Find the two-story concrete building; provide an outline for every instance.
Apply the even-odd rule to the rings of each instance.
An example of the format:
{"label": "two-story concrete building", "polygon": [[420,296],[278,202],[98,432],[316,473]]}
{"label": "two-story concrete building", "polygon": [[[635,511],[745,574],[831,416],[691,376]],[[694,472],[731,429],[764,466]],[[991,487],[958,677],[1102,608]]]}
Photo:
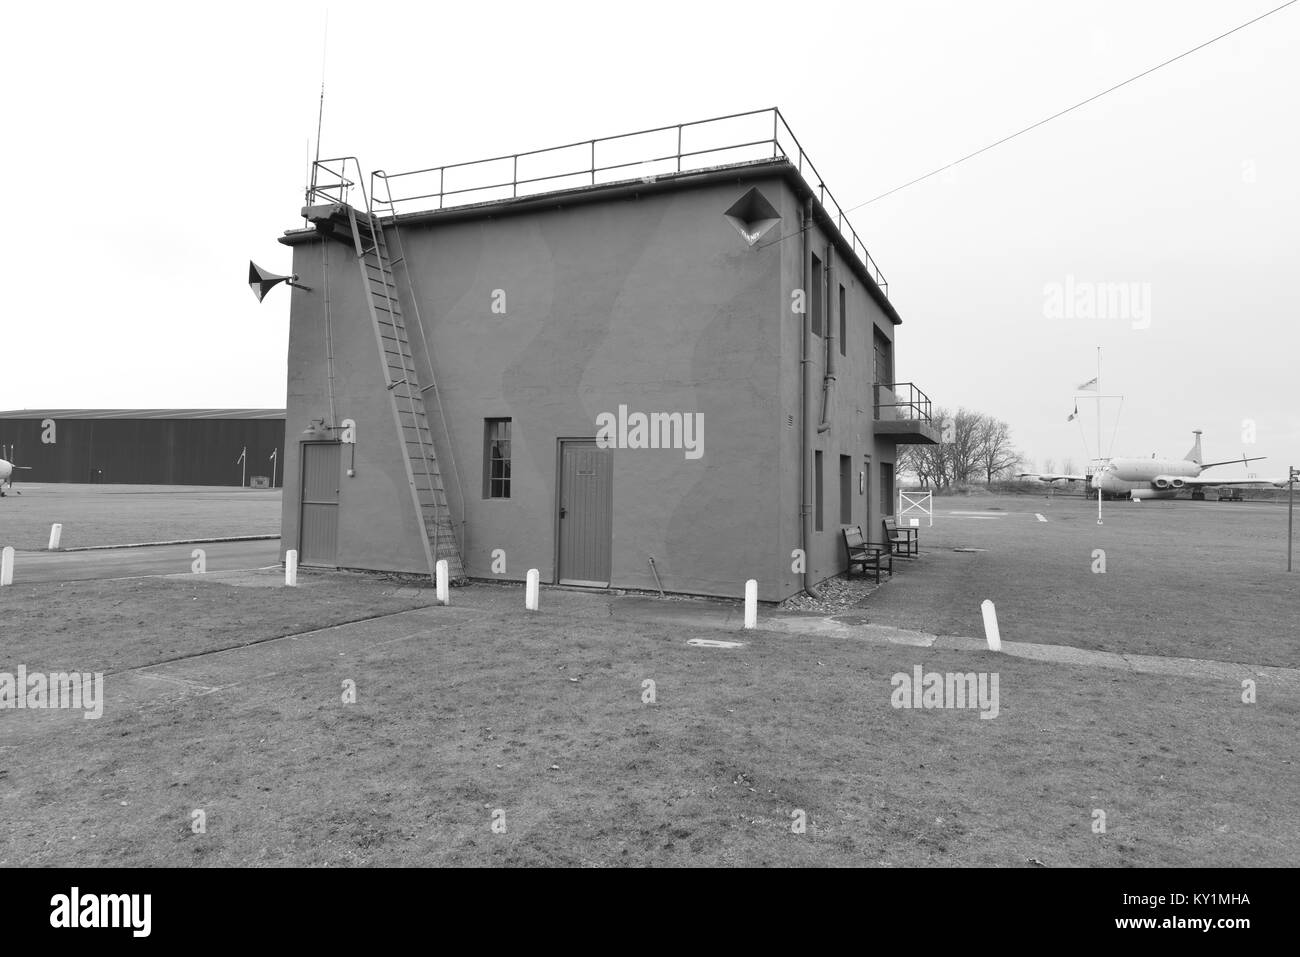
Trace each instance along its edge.
{"label": "two-story concrete building", "polygon": [[301,288],[292,289],[282,543],[308,565],[428,573],[436,559],[448,559],[455,576],[521,580],[532,567],[548,582],[735,596],[755,577],[762,600],[779,600],[844,570],[841,528],[855,523],[879,541],[882,517],[893,513],[895,445],[937,441],[924,394],[893,379],[896,332],[901,322],[879,271],[776,109],[484,161],[364,178],[355,159],[321,162],[303,214],[309,226],[285,233]]}

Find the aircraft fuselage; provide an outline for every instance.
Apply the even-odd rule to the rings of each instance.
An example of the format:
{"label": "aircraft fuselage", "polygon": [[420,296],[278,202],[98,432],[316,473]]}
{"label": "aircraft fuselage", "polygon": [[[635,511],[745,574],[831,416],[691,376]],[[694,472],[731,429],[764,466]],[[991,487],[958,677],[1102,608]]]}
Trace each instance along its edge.
{"label": "aircraft fuselage", "polygon": [[[1174,498],[1182,488],[1177,483],[1177,478],[1198,478],[1203,468],[1195,462],[1182,459],[1113,458],[1104,466],[1099,474],[1094,474],[1090,488],[1094,490],[1099,486],[1104,496],[1128,497],[1137,490],[1143,498]],[[1154,488],[1153,481],[1158,477],[1172,478],[1174,482],[1168,489]]]}

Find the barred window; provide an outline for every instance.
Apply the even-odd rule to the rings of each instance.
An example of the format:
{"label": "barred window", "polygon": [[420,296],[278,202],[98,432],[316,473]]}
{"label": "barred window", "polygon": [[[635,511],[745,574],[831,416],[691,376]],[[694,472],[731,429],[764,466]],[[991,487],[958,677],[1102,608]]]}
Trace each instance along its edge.
{"label": "barred window", "polygon": [[511,474],[511,454],[510,445],[511,419],[507,418],[485,419],[484,468],[484,498],[510,498]]}

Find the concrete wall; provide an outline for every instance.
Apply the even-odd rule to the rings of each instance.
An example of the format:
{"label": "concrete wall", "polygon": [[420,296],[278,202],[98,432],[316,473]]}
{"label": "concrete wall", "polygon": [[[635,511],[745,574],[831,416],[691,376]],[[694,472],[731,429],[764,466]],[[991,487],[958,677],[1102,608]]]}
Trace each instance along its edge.
{"label": "concrete wall", "polygon": [[[401,236],[443,401],[451,446],[438,449],[456,520],[464,513],[463,558],[471,577],[522,579],[530,566],[555,580],[557,438],[595,437],[597,415],[627,406],[629,411],[703,413],[703,456],[689,460],[681,449],[614,451],[613,586],[655,588],[647,558],[653,555],[666,590],[739,596],[746,578],[759,578],[764,598],[782,597],[778,509],[777,428],[783,413],[779,399],[780,248],[749,248],[721,214],[751,186],[734,182],[610,202],[507,216],[406,226]],[[361,430],[357,479],[342,479],[339,565],[423,571],[411,509],[402,503],[405,482],[356,267],[345,246],[328,246],[335,351],[336,417],[355,417]],[[291,437],[326,410],[322,295],[294,290],[289,366],[288,427]],[[508,501],[482,498],[484,419],[512,417],[512,496]],[[294,542],[297,534],[297,453],[286,456],[285,542]],[[294,271],[304,276],[321,275],[321,243],[296,246]],[[427,381],[423,339],[415,330],[413,304],[404,301],[418,368]],[[493,575],[492,552],[506,550],[506,574]],[[505,295],[505,315],[492,312],[497,289]],[[436,433],[442,424],[431,400],[428,411]]]}
{"label": "concrete wall", "polygon": [[[418,373],[427,386],[430,359],[439,386],[427,406],[469,576],[520,580],[534,566],[546,581],[556,581],[558,439],[595,437],[597,416],[619,410],[703,415],[703,456],[688,460],[681,449],[614,451],[612,586],[654,589],[648,557],[653,556],[666,590],[739,597],[746,578],[757,578],[763,600],[781,600],[803,587],[790,553],[800,544],[800,317],[790,312],[791,292],[802,284],[802,244],[797,237],[773,245],[748,247],[722,213],[755,185],[784,217],[764,241],[799,230],[799,201],[785,177],[769,175],[756,179],[713,180],[593,203],[519,211],[504,208],[404,224],[399,237],[413,284],[399,282]],[[340,478],[339,566],[425,572],[415,519],[354,253],[345,244],[295,240],[294,271],[305,278],[327,275],[335,359],[333,424],[350,417],[358,422],[357,475]],[[836,256],[830,306],[838,334],[838,284],[845,284],[849,311],[847,356],[840,356],[829,431],[815,440],[825,456],[824,525],[808,554],[816,578],[830,577],[844,568],[839,502],[839,455],[852,456],[853,522],[879,537],[878,476],[872,475],[869,500],[856,490],[867,453],[873,470],[893,458],[893,447],[872,437],[872,323],[892,338],[893,325],[871,298],[862,280]],[[286,427],[292,440],[315,418],[330,418],[326,370],[324,285],[307,280],[313,291],[293,290]],[[483,498],[484,421],[503,416],[512,420],[512,496],[507,500]],[[285,457],[284,547],[296,547],[300,452],[293,441]],[[506,573],[492,569],[496,549],[506,552]],[[813,245],[823,257],[826,239],[813,229]],[[824,353],[813,364],[820,394]],[[389,252],[398,257],[397,237],[389,230]]]}
{"label": "concrete wall", "polygon": [[[294,247],[294,271],[311,290],[293,289],[290,317],[286,407],[286,439],[281,551],[299,548],[302,431],[318,418],[336,426],[349,417],[358,423],[356,446],[342,449],[341,474],[355,461],[355,476],[339,475],[339,567],[427,573],[417,522],[380,361],[355,254],[342,244],[314,242]],[[332,335],[334,399],[331,410],[327,362],[327,328]]]}
{"label": "concrete wall", "polygon": [[[814,252],[831,273],[831,289],[824,298],[826,315],[834,326],[836,379],[831,396],[828,431],[813,435],[813,449],[823,452],[822,496],[823,506],[822,532],[815,532],[807,550],[807,562],[815,582],[841,573],[846,565],[840,516],[839,458],[842,454],[851,458],[851,525],[860,525],[868,541],[881,540],[880,464],[895,462],[895,442],[874,436],[873,362],[873,325],[893,342],[895,326],[872,297],[863,279],[836,250],[827,251],[830,238],[816,225],[809,230],[809,258]],[[781,276],[787,307],[782,332],[783,370],[782,401],[795,426],[781,430],[781,530],[785,558],[780,588],[788,595],[802,587],[802,576],[792,570],[791,551],[799,546],[801,433],[799,364],[802,353],[802,318],[789,310],[790,293],[804,284],[804,258],[801,240],[792,237],[784,246]],[[820,419],[828,338],[814,336],[815,351],[809,367],[816,382],[815,419]],[[799,200],[788,190],[782,198],[783,229],[790,234],[799,228]],[[839,354],[839,305],[838,286],[846,286],[846,355]],[[870,470],[865,493],[860,492],[859,472]]]}

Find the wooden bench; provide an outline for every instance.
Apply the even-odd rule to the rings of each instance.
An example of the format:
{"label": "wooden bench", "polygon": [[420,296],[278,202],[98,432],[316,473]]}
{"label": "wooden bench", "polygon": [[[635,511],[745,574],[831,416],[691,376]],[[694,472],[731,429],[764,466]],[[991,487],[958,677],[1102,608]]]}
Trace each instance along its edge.
{"label": "wooden bench", "polygon": [[865,541],[860,526],[848,526],[842,530],[848,561],[847,575],[852,578],[854,564],[860,566],[864,579],[869,569],[874,571],[875,581],[879,583],[882,569],[888,571],[892,578],[893,571],[892,564],[893,551],[889,546],[872,543]]}
{"label": "wooden bench", "polygon": [[884,539],[894,553],[900,554],[904,557],[919,557],[919,540],[917,528],[898,526],[895,517],[888,517],[883,519]]}

